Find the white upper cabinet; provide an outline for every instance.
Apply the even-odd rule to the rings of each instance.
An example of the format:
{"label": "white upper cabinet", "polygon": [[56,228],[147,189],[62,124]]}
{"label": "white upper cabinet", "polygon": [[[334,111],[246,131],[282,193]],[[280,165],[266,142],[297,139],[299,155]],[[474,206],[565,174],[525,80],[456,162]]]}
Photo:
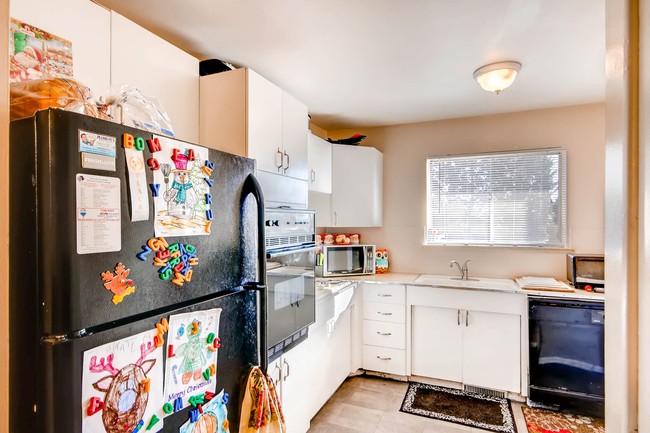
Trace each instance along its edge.
{"label": "white upper cabinet", "polygon": [[198,116],[199,104],[199,60],[124,17],[86,0],[12,0],[10,4],[12,17],[72,42],[74,78],[89,88],[97,99],[108,94],[109,88],[126,84],[138,88],[144,95],[157,98],[169,115],[174,133],[180,139],[197,142],[199,134]]}
{"label": "white upper cabinet", "polygon": [[282,97],[282,132],[283,154],[283,174],[302,180],[307,180],[309,171],[308,156],[308,110],[306,105],[284,91]]}
{"label": "white upper cabinet", "polygon": [[[248,70],[247,128],[248,136],[248,151],[246,155],[257,160],[257,168],[264,171],[282,173],[283,159],[283,93],[281,89],[252,70]],[[219,78],[218,74],[210,77]]]}
{"label": "white upper cabinet", "polygon": [[[105,94],[110,86],[111,60],[109,55],[111,40],[111,13],[107,9],[87,0],[11,0],[9,4],[11,17],[39,28],[71,42],[73,51],[73,72],[75,80],[90,88],[94,96],[98,97]],[[82,16],[84,21],[79,21]]]}
{"label": "white upper cabinet", "polygon": [[306,106],[260,75],[248,68],[243,68],[200,77],[200,137],[199,144],[238,155],[252,158],[257,161],[257,176],[265,198],[268,207],[287,206],[294,208],[306,208],[308,196],[308,159],[307,152],[308,114]]}
{"label": "white upper cabinet", "polygon": [[332,144],[309,132],[308,137],[308,150],[309,172],[309,190],[329,194],[332,192]]}
{"label": "white upper cabinet", "polygon": [[308,174],[307,138],[308,128],[308,114],[307,107],[299,101],[254,71],[247,69],[248,73],[248,156],[257,160],[259,170],[275,173],[306,181]]}
{"label": "white upper cabinet", "polygon": [[376,148],[364,146],[341,145],[333,144],[332,149],[332,195],[331,199],[332,227],[377,227],[382,225],[383,189],[383,155]]}
{"label": "white upper cabinet", "polygon": [[[199,138],[199,60],[133,22],[114,12],[111,12],[111,78],[112,86],[127,84],[140,90],[145,96],[157,98],[169,116],[175,136],[186,141],[197,142]],[[135,49],[134,44],[143,48]]]}
{"label": "white upper cabinet", "polygon": [[258,170],[306,181],[308,177],[307,143],[308,123],[308,114],[306,106],[260,75],[250,69],[246,68],[200,77],[200,144],[205,146],[256,159]]}

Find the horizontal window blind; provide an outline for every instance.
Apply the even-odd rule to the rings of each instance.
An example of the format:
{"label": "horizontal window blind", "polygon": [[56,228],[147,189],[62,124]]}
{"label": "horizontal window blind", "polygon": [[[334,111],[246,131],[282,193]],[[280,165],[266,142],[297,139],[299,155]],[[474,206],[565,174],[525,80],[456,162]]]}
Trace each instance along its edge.
{"label": "horizontal window blind", "polygon": [[433,157],[427,159],[427,221],[426,244],[467,244],[478,245],[566,247],[566,225],[567,215],[566,192],[566,151],[561,149],[546,149],[531,151],[490,153],[474,155]]}

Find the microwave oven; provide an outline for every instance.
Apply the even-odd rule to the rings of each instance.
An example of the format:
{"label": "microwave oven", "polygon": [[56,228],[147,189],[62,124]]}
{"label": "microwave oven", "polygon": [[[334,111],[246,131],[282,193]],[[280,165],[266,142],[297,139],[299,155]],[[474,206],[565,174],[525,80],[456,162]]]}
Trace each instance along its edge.
{"label": "microwave oven", "polygon": [[349,276],[350,275],[366,275],[375,273],[375,245],[322,245],[320,253],[317,259],[316,274],[321,277]]}
{"label": "microwave oven", "polygon": [[604,255],[588,254],[567,254],[567,279],[575,288],[586,289],[589,285],[593,289],[604,289],[605,280],[604,273]]}

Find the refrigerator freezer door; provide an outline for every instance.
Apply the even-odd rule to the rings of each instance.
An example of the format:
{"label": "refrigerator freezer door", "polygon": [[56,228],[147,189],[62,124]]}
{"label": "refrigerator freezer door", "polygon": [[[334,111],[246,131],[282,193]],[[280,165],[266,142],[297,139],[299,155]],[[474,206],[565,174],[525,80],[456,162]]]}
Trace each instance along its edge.
{"label": "refrigerator freezer door", "polygon": [[[13,299],[21,298],[11,306],[38,323],[38,330],[33,332],[39,337],[82,335],[87,331],[94,332],[195,302],[242,285],[249,270],[242,268],[242,252],[250,238],[242,235],[241,195],[243,182],[255,169],[255,161],[214,150],[209,150],[209,159],[215,166],[211,174],[212,224],[210,235],[167,237],[167,243],[190,244],[195,247],[198,261],[193,271],[192,280],[180,287],[159,278],[159,267],[153,265],[153,253],[148,254],[143,262],[136,257],[154,234],[154,204],[151,189],[147,190],[146,198],[149,202],[149,220],[131,223],[130,190],[122,142],[124,133],[147,140],[153,137],[151,133],[61,110],[51,109],[37,112],[34,117],[11,122],[11,244],[15,252],[11,258]],[[120,232],[105,235],[120,237],[120,251],[83,254],[77,252],[77,183],[79,175],[89,177],[99,176],[118,180],[121,213]],[[80,149],[80,130],[116,139],[116,171],[82,168]],[[115,277],[131,281],[136,290],[116,305],[112,301],[113,294],[105,286],[101,273],[110,273]],[[144,162],[155,155],[146,145],[143,151]],[[146,184],[153,183],[153,170],[146,168]],[[161,184],[161,194],[167,185]]]}

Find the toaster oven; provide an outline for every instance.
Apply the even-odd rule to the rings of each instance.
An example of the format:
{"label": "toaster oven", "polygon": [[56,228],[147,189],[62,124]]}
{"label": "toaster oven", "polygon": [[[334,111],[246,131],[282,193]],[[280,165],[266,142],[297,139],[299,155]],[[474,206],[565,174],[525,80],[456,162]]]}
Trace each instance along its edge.
{"label": "toaster oven", "polygon": [[605,281],[604,270],[604,255],[590,254],[567,254],[567,260],[566,264],[567,272],[567,279],[575,288],[591,290],[604,290]]}

